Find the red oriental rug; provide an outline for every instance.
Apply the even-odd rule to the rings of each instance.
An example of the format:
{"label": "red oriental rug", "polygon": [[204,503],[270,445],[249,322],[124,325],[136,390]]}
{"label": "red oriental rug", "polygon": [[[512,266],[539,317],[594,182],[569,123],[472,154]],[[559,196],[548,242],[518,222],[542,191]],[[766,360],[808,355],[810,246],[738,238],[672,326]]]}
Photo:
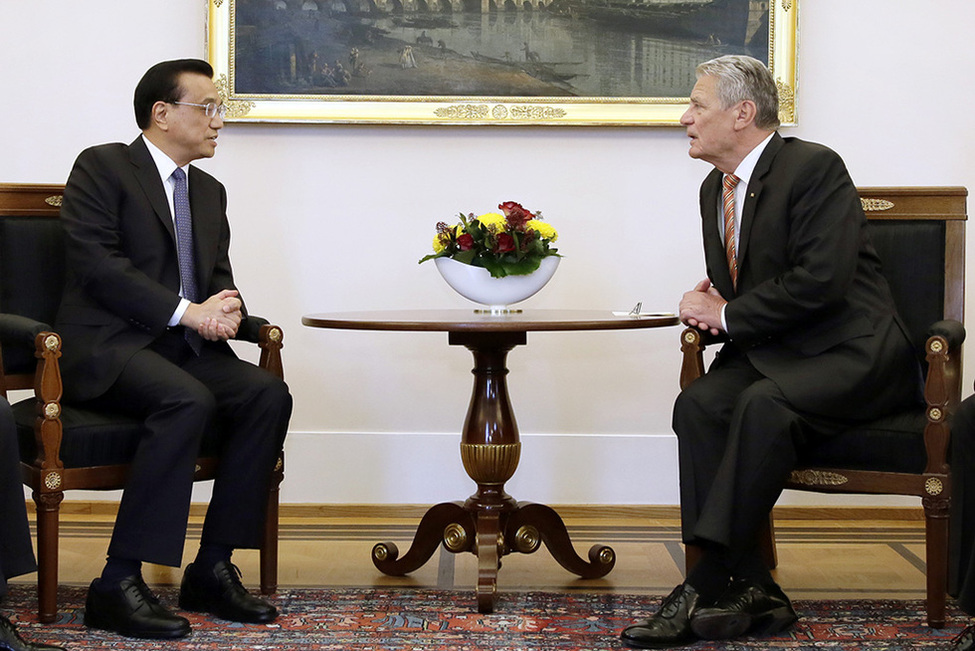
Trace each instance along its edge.
{"label": "red oriental rug", "polygon": [[[32,586],[13,585],[1,611],[13,620],[28,640],[45,641],[87,651],[154,650],[246,651],[535,651],[593,651],[625,649],[617,636],[623,627],[654,612],[661,601],[659,596],[580,592],[576,593],[502,592],[495,614],[477,614],[473,592],[396,589],[284,589],[272,600],[282,614],[272,625],[243,625],[224,622],[196,614],[188,614],[194,634],[176,643],[135,640],[85,628],[82,623],[86,588],[62,586],[59,593],[61,612],[56,624],[40,625],[35,620],[35,591]],[[796,601],[801,620],[788,634],[715,643],[699,642],[683,648],[698,650],[722,649],[732,651],[768,649],[851,651],[895,651],[921,649],[947,649],[950,641],[968,621],[956,608],[948,612],[952,625],[939,631],[925,626],[923,601],[869,600]],[[164,602],[175,608],[176,590],[171,588],[157,591]]]}

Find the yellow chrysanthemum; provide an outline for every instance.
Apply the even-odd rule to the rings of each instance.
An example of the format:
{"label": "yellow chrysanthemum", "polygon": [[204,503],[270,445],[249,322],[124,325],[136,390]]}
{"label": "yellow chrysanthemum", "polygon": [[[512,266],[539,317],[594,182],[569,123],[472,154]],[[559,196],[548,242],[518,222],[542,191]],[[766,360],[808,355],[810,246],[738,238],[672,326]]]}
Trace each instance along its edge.
{"label": "yellow chrysanthemum", "polygon": [[558,238],[558,234],[555,228],[543,221],[533,219],[526,222],[525,226],[526,230],[532,230],[538,233],[539,236],[552,242],[556,241]]}
{"label": "yellow chrysanthemum", "polygon": [[507,227],[507,220],[503,215],[496,213],[488,213],[478,217],[477,221],[481,223],[483,227],[493,233],[503,232]]}
{"label": "yellow chrysanthemum", "polygon": [[438,233],[433,240],[433,249],[435,253],[439,253],[446,249],[446,248],[449,243],[449,238],[446,234]]}

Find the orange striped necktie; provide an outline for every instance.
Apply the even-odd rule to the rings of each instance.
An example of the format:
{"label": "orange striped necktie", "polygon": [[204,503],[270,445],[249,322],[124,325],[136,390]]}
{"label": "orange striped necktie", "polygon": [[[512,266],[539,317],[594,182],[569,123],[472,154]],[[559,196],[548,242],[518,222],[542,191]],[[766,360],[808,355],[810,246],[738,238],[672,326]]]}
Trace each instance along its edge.
{"label": "orange striped necktie", "polygon": [[738,269],[737,254],[735,239],[735,189],[740,179],[732,174],[726,174],[723,179],[723,186],[722,203],[724,223],[724,237],[727,261],[733,285],[737,286]]}

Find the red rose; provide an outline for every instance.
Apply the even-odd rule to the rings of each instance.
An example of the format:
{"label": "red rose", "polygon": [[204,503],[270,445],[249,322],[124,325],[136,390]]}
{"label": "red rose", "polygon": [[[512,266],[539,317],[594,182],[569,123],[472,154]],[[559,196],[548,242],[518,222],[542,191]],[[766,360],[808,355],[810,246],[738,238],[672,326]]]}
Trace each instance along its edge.
{"label": "red rose", "polygon": [[457,243],[459,247],[462,251],[466,251],[471,249],[474,245],[474,240],[471,234],[465,233],[457,237]]}
{"label": "red rose", "polygon": [[501,253],[514,251],[515,247],[515,243],[513,237],[507,233],[502,233],[497,236],[497,241],[496,252]]}
{"label": "red rose", "polygon": [[499,209],[502,211],[511,227],[517,230],[522,230],[526,222],[532,219],[534,215],[517,202],[507,201],[499,205]]}

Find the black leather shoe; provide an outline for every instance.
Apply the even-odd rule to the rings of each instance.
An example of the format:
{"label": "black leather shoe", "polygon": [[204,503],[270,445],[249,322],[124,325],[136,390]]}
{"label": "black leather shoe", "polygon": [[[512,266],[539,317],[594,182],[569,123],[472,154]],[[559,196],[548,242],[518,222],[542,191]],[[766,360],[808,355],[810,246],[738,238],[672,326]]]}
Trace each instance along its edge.
{"label": "black leather shoe", "polygon": [[112,631],[128,637],[156,639],[175,639],[184,637],[190,634],[191,630],[188,620],[169,611],[150,590],[140,576],[131,576],[122,580],[118,586],[105,585],[100,578],[96,578],[91,584],[88,592],[84,617],[84,624],[89,627]]}
{"label": "black leather shoe", "polygon": [[975,649],[975,625],[971,625],[966,628],[954,638],[951,644],[950,651],[970,651]]}
{"label": "black leather shoe", "polygon": [[777,585],[762,586],[743,580],[735,580],[712,607],[702,608],[695,612],[691,621],[691,628],[698,637],[709,640],[724,640],[734,638],[746,633],[774,634],[791,626],[799,619],[788,598]]}
{"label": "black leather shoe", "polygon": [[182,609],[195,612],[206,612],[227,620],[246,623],[266,623],[274,620],[277,616],[277,609],[263,600],[250,594],[240,581],[240,570],[229,561],[221,561],[208,570],[191,563],[186,569],[181,585],[179,604]]}
{"label": "black leather shoe", "polygon": [[63,647],[44,644],[27,642],[21,637],[13,624],[4,616],[0,615],[0,651],[66,651]]}
{"label": "black leather shoe", "polygon": [[675,588],[663,601],[657,613],[643,622],[629,626],[621,634],[621,640],[630,647],[653,649],[668,648],[685,645],[697,639],[690,626],[691,618],[698,606],[699,595],[690,585],[683,583]]}

